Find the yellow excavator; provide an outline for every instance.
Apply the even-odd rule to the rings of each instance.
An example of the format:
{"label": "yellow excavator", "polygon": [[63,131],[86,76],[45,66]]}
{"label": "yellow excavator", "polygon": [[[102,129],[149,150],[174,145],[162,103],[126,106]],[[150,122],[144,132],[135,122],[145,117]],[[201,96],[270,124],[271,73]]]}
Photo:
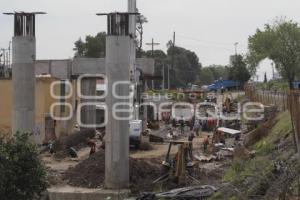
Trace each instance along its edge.
{"label": "yellow excavator", "polygon": [[234,112],[236,109],[235,103],[233,97],[231,93],[225,93],[225,95],[224,93],[222,97],[223,107],[223,111],[229,113]]}
{"label": "yellow excavator", "polygon": [[[169,179],[170,180],[176,180],[176,183],[177,182],[179,178],[185,176],[192,177],[194,167],[196,163],[193,161],[192,154],[192,147],[191,142],[187,141],[170,141],[169,146],[165,160],[162,163],[164,169],[163,171],[163,175],[153,182],[153,183],[157,183],[164,182]],[[171,151],[171,150],[173,146],[177,146],[178,147],[178,151],[174,156],[170,155]]]}

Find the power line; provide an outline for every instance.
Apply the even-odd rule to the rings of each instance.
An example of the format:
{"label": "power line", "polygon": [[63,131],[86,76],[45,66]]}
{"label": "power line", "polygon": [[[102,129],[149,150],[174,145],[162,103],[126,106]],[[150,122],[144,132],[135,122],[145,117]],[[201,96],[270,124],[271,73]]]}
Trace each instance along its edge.
{"label": "power line", "polygon": [[200,47],[208,48],[221,49],[232,49],[232,47],[228,46],[224,46],[226,45],[222,46],[215,45],[203,44],[184,44],[180,42],[178,43],[179,45],[177,46],[182,46],[182,47],[186,46],[191,47],[197,47],[195,48]]}
{"label": "power line", "polygon": [[[206,43],[211,45],[220,46],[232,46],[233,43],[221,42],[213,41],[209,41],[203,40],[196,38],[188,36],[180,35],[177,34],[177,36],[183,38],[198,42],[202,43]],[[242,44],[239,43],[239,45],[246,46],[248,45]]]}
{"label": "power line", "polygon": [[181,72],[195,73],[200,73],[200,69],[199,71],[195,70],[185,70],[175,69],[175,68],[171,70]]}

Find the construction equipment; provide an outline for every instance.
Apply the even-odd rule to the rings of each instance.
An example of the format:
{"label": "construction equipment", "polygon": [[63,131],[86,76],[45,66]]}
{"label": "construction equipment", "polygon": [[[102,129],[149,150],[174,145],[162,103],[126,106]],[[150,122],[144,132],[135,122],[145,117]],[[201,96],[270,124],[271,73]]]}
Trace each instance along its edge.
{"label": "construction equipment", "polygon": [[223,111],[227,112],[228,113],[234,112],[237,111],[237,103],[235,102],[233,97],[231,93],[225,93],[225,95],[224,93],[222,97],[223,107]]}
{"label": "construction equipment", "polygon": [[217,103],[217,97],[215,93],[208,93],[206,99],[207,102],[212,103]]}
{"label": "construction equipment", "polygon": [[[169,179],[178,181],[180,177],[187,175],[187,176],[191,176],[195,164],[192,160],[192,142],[188,141],[170,141],[167,153],[165,160],[162,163],[164,171],[164,175],[159,178],[152,183],[154,183],[163,182]],[[176,153],[174,157],[173,158],[170,154],[172,147],[173,146],[178,146],[178,152]]]}
{"label": "construction equipment", "polygon": [[233,137],[237,139],[240,138],[241,132],[240,130],[236,130],[224,127],[220,127],[214,132],[213,137],[213,143],[218,144],[216,143],[221,143],[225,144],[225,139],[227,138],[231,138]]}

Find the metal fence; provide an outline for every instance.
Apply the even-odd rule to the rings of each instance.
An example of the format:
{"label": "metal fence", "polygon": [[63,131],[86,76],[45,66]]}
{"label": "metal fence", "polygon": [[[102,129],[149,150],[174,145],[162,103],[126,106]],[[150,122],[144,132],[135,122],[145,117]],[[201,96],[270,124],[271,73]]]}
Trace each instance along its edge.
{"label": "metal fence", "polygon": [[258,89],[254,86],[246,86],[245,89],[245,95],[252,101],[256,102],[260,102],[266,105],[275,105],[279,108],[284,111],[288,109],[289,107],[289,93],[291,92],[272,91],[268,90],[262,90]]}
{"label": "metal fence", "polygon": [[297,148],[300,153],[300,145],[299,147],[300,141],[300,91],[298,90],[291,90],[287,92],[269,91],[263,90],[259,90],[254,86],[246,86],[245,89],[245,94],[251,101],[264,103],[262,104],[267,105],[276,105],[280,109],[283,111],[287,110],[289,111],[291,115],[292,123],[296,138],[294,136],[295,142],[297,145],[298,143]]}

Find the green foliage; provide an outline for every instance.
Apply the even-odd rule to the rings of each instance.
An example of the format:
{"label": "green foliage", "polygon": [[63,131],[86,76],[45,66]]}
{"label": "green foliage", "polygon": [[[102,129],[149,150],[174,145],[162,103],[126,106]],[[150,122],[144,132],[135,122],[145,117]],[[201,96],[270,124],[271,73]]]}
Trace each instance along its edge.
{"label": "green foliage", "polygon": [[210,65],[212,66],[204,67],[202,68],[200,74],[200,81],[201,85],[207,85],[212,84],[215,80],[224,79],[228,79],[229,73],[228,67],[219,65]]}
{"label": "green foliage", "polygon": [[274,144],[281,139],[290,134],[292,130],[292,126],[290,116],[288,112],[283,112],[285,113],[282,113],[277,117],[278,121],[275,125],[270,131],[270,132],[267,137],[264,138],[258,142],[254,145],[254,149],[261,155],[266,155],[270,153],[274,150],[275,147]]}
{"label": "green foliage", "polygon": [[[241,199],[238,197],[245,197],[245,199],[253,197],[263,197],[267,194],[269,195],[273,193],[272,187],[276,192],[280,193],[285,191],[284,190],[281,183],[287,181],[288,185],[292,183],[293,179],[287,178],[285,173],[279,174],[274,172],[275,168],[274,168],[276,161],[283,161],[283,163],[288,163],[295,167],[292,163],[293,162],[292,155],[294,155],[293,147],[291,144],[291,133],[292,129],[290,117],[288,112],[285,112],[278,115],[275,120],[276,122],[274,126],[268,130],[268,134],[263,138],[251,147],[256,151],[256,156],[253,158],[235,159],[230,169],[226,173],[222,179],[232,187],[226,187],[211,199],[229,199],[235,197]],[[280,142],[284,142],[287,144],[279,149],[278,147]],[[235,188],[235,190],[240,192],[232,192],[232,188]],[[277,187],[278,184],[280,188]],[[288,170],[289,174],[290,170]]]}
{"label": "green foliage", "polygon": [[202,66],[197,55],[193,52],[184,48],[171,45],[169,45],[169,47],[167,51],[167,62],[170,66],[171,64],[172,54],[174,54],[174,64],[173,69],[170,70],[170,76],[171,86],[172,88],[181,87],[186,87],[188,83],[194,83],[198,82],[199,78],[200,71]]}
{"label": "green foliage", "polygon": [[[168,66],[170,70],[170,87],[173,88],[186,87],[188,83],[194,83],[199,82],[199,76],[201,68],[201,64],[199,63],[199,59],[197,55],[193,52],[184,48],[175,46],[174,48],[171,43],[169,44],[167,54],[161,50],[154,50],[153,54],[152,56],[152,51],[139,52],[139,56],[142,57],[155,58],[155,75],[162,75],[163,66],[165,66],[164,70],[166,77],[168,72],[167,69]],[[174,52],[174,65],[172,69],[172,55]],[[156,85],[156,88],[160,88],[161,85]],[[162,84],[158,81],[156,81],[157,84]]]}
{"label": "green foliage", "polygon": [[75,56],[84,57],[97,58],[101,57],[105,57],[106,45],[106,34],[105,32],[101,32],[96,35],[97,36],[92,36],[90,35],[86,36],[85,41],[81,41],[83,40],[81,38],[75,42],[75,46],[74,50],[75,52]]}
{"label": "green foliage", "polygon": [[260,61],[266,58],[268,58],[274,61],[277,70],[283,78],[289,82],[289,87],[293,90],[293,83],[298,74],[300,70],[299,66],[300,62],[300,28],[298,24],[292,21],[287,21],[283,19],[276,21],[273,25],[266,24],[264,30],[258,29],[254,35],[249,38],[249,49],[248,62],[252,68],[252,72],[254,72]]}
{"label": "green foliage", "polygon": [[[143,42],[144,26],[145,23],[149,23],[148,22],[147,18],[143,15],[137,15],[136,18],[136,29],[138,33],[138,38],[136,38],[137,46],[137,56],[140,57],[140,54],[144,51],[142,50]],[[138,10],[137,11],[138,13]]]}
{"label": "green foliage", "polygon": [[47,187],[46,172],[45,168],[41,162],[38,157],[38,153],[35,145],[29,142],[29,134],[23,134],[17,133],[15,138],[5,143],[4,140],[0,140],[0,194],[1,200],[31,200],[37,198]]}
{"label": "green foliage", "polygon": [[232,65],[229,69],[229,78],[230,80],[234,80],[238,81],[243,84],[242,85],[248,81],[251,77],[250,73],[247,68],[247,66],[245,62],[243,57],[240,55],[236,55],[234,60],[233,61]]}
{"label": "green foliage", "polygon": [[265,83],[261,83],[257,84],[257,87],[260,89],[269,90],[284,91],[288,91],[289,89],[289,85],[286,81],[282,80],[270,80],[269,82]]}

